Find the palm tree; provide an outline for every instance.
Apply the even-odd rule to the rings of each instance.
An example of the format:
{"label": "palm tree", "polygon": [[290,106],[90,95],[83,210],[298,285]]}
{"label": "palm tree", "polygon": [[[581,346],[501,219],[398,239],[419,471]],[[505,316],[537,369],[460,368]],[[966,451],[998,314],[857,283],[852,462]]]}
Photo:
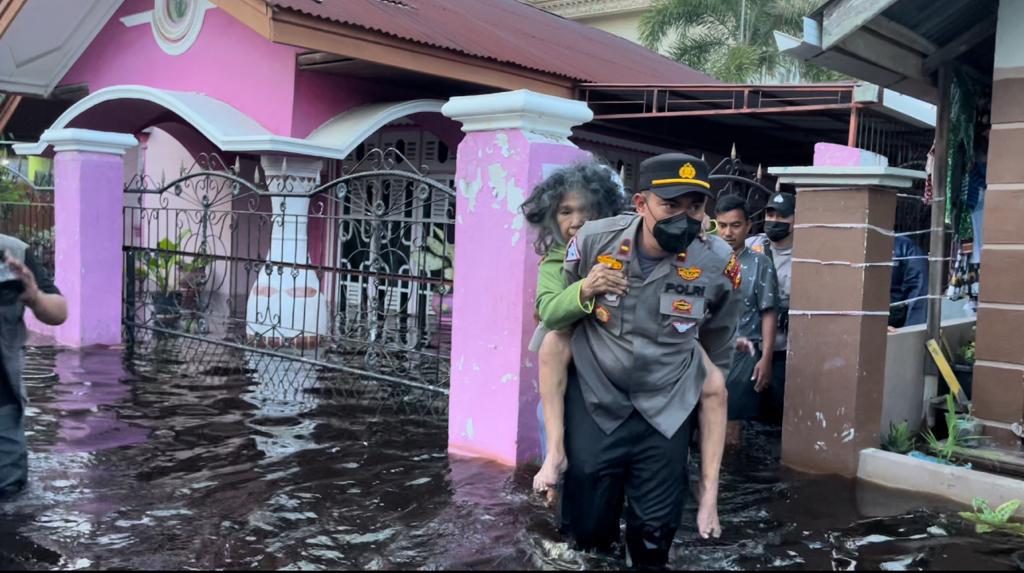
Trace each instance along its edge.
{"label": "palm tree", "polygon": [[777,30],[797,36],[802,36],[803,18],[821,4],[824,0],[657,0],[641,18],[641,41],[650,49],[656,49],[670,39],[668,55],[678,61],[729,83],[832,81],[844,78],[834,72],[789,58],[779,53],[772,33]]}

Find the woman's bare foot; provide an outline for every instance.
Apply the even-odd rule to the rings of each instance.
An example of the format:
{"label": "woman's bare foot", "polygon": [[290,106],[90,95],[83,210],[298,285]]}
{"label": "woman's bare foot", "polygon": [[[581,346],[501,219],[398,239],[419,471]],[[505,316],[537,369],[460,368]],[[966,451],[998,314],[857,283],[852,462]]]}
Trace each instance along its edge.
{"label": "woman's bare foot", "polygon": [[717,508],[717,487],[714,492],[706,491],[704,485],[700,483],[699,490],[699,503],[697,515],[697,526],[698,532],[701,538],[707,539],[711,537],[718,538],[721,536],[721,526],[719,520]]}
{"label": "woman's bare foot", "polygon": [[547,500],[549,504],[554,503],[556,495],[556,487],[560,480],[568,465],[567,460],[563,454],[549,452],[544,461],[543,465],[534,478],[533,489],[540,493],[546,493]]}

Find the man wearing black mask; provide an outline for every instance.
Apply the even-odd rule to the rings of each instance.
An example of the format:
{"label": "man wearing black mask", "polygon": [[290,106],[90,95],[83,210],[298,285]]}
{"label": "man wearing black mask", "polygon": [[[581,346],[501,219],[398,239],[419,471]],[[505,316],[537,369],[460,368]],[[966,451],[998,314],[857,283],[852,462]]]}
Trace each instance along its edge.
{"label": "man wearing black mask", "polygon": [[791,288],[792,266],[793,229],[796,203],[795,195],[788,193],[776,193],[769,200],[765,208],[764,234],[754,236],[747,240],[747,246],[753,251],[766,254],[771,258],[775,266],[778,282],[778,314],[776,335],[774,349],[772,379],[762,403],[762,418],[769,422],[777,424],[781,423],[784,401],[786,362],[788,343],[788,314]]}
{"label": "man wearing black mask", "polygon": [[[587,222],[568,244],[565,262],[566,283],[573,284],[598,264],[608,264],[625,272],[628,282],[627,294],[578,301],[591,314],[576,327],[571,345],[575,368],[570,370],[565,399],[565,440],[568,463],[563,492],[563,525],[583,548],[608,549],[619,539],[619,518],[627,498],[626,545],[634,567],[664,567],[679,522],[687,488],[687,458],[693,413],[708,375],[729,372],[742,299],[736,292],[740,285],[740,265],[725,241],[702,233],[705,200],[711,194],[706,162],[686,154],[665,154],[645,160],[639,167],[640,191],[632,198],[638,213]],[[702,412],[701,428],[714,432],[715,440],[702,438],[702,473],[698,514],[717,512],[718,473],[724,442],[726,411],[722,406],[712,413],[708,407]],[[714,424],[705,424],[704,416],[717,418]]]}

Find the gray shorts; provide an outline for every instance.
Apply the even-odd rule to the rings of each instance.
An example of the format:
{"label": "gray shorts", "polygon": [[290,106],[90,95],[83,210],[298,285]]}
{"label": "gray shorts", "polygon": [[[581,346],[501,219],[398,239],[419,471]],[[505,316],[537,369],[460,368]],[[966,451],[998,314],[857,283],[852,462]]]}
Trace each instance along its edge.
{"label": "gray shorts", "polygon": [[539,351],[544,338],[551,330],[546,327],[542,324],[538,324],[532,337],[529,343],[528,350],[535,353]]}

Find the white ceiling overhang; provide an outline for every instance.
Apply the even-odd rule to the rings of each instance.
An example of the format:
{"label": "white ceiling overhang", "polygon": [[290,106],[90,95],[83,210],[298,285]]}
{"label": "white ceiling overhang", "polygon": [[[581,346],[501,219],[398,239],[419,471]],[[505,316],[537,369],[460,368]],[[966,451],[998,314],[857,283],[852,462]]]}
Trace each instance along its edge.
{"label": "white ceiling overhang", "polygon": [[0,39],[0,91],[41,96],[48,96],[54,88],[95,38],[120,6],[124,0],[32,0],[24,5]]}

